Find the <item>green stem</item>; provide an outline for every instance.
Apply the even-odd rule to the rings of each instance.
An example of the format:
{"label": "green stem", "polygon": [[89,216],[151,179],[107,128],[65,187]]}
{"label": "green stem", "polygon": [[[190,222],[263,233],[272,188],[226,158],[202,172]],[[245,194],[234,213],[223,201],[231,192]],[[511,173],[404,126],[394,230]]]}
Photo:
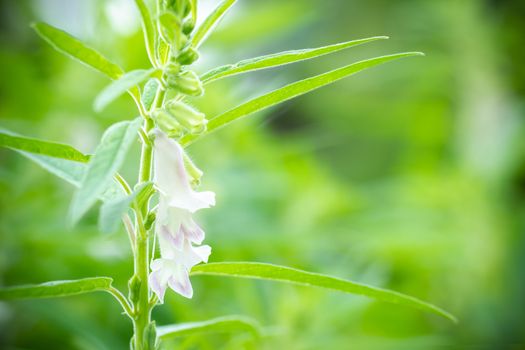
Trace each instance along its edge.
{"label": "green stem", "polygon": [[135,350],[149,350],[145,341],[145,331],[150,322],[151,310],[149,303],[149,285],[148,281],[149,259],[149,245],[147,233],[142,222],[142,215],[137,213],[138,221],[137,219],[138,233],[136,239],[135,262],[135,275],[138,276],[140,282],[140,286],[138,298],[134,306],[135,318],[134,317],[135,345]]}
{"label": "green stem", "polygon": [[[155,350],[150,348],[146,331],[151,322],[151,312],[154,306],[150,302],[150,289],[148,280],[149,270],[149,238],[148,233],[144,225],[144,219],[148,217],[149,211],[148,200],[146,200],[142,207],[135,209],[136,215],[134,261],[134,274],[140,282],[140,286],[138,292],[138,297],[133,302],[134,320],[134,335],[133,340],[134,346],[134,350]],[[153,150],[151,142],[143,140],[141,153],[141,157],[138,182],[141,183],[151,181],[152,175],[152,162]],[[154,122],[149,116],[145,116],[144,127],[144,133],[147,134],[154,126]],[[160,107],[164,98],[164,90],[159,90],[156,97],[156,106]]]}

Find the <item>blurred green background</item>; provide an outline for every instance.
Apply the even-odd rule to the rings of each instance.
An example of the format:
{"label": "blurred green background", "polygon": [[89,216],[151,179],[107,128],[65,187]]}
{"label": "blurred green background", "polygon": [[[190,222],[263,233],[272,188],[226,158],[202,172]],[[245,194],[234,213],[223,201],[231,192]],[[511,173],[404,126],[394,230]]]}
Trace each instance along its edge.
{"label": "blurred green background", "polygon": [[[398,290],[438,304],[460,318],[458,326],[420,311],[332,292],[263,282],[194,276],[195,297],[189,301],[169,292],[165,305],[154,310],[159,324],[194,321],[230,314],[253,316],[268,328],[268,337],[257,342],[244,335],[209,335],[182,339],[166,348],[204,349],[525,349],[525,132],[523,119],[525,108],[525,2],[518,0],[328,0],[241,0],[202,48],[198,71],[266,53],[316,46],[377,35],[388,35],[392,38],[296,65],[228,79],[210,85],[198,106],[210,117],[273,88],[365,58],[403,51],[424,51],[427,56],[401,60],[362,73],[235,124],[190,147],[189,152],[205,172],[203,188],[217,191],[217,206],[199,215],[213,250],[211,261],[248,260],[283,264]],[[39,19],[69,31],[129,70],[148,67],[137,15],[131,0],[2,0],[0,4],[0,126],[27,135],[73,144],[84,152],[92,152],[105,128],[114,122],[135,117],[134,105],[126,95],[100,114],[93,113],[92,102],[98,91],[108,83],[103,76],[57,53],[33,33],[28,24]],[[117,286],[124,289],[132,270],[130,251],[124,231],[103,236],[97,232],[97,209],[92,210],[75,230],[68,229],[65,219],[73,188],[12,151],[1,149],[0,158],[0,286],[93,276],[114,276]],[[127,349],[132,327],[109,295],[95,294],[64,299],[0,303],[0,349]],[[136,176],[137,155],[131,155],[123,172],[130,181]],[[201,0],[202,13],[209,12],[217,1]]]}

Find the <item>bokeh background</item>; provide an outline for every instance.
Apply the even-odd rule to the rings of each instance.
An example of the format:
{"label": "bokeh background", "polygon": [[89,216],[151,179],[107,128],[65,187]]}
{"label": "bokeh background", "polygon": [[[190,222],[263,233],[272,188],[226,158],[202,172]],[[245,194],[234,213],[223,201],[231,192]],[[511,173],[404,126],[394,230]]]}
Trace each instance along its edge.
{"label": "bokeh background", "polygon": [[[192,278],[196,294],[190,302],[170,292],[165,305],[154,310],[159,324],[202,320],[228,314],[241,314],[256,318],[266,327],[268,337],[255,341],[245,335],[218,334],[184,338],[166,348],[196,349],[525,349],[525,141],[524,119],[525,103],[525,2],[518,0],[328,0],[240,0],[203,47],[197,71],[259,55],[378,35],[389,35],[391,39],[290,66],[232,78],[211,84],[199,106],[210,117],[273,88],[365,58],[403,51],[424,51],[428,56],[405,59],[369,70],[242,121],[191,146],[189,152],[205,172],[203,188],[217,191],[218,206],[199,215],[213,250],[211,261],[247,260],[282,264],[334,275],[398,290],[438,304],[460,317],[459,325],[412,309],[333,292],[263,282],[205,277]],[[137,115],[127,95],[97,115],[92,108],[93,98],[109,82],[101,75],[55,52],[29,29],[29,22],[42,20],[69,31],[129,70],[147,67],[138,16],[131,0],[4,0],[0,2],[0,126],[27,135],[73,144],[86,153],[92,152],[106,126]],[[117,286],[124,289],[132,270],[130,250],[123,230],[108,236],[97,232],[97,209],[92,210],[75,230],[68,229],[65,219],[73,188],[12,151],[0,149],[0,286],[95,276],[114,276]],[[95,294],[62,299],[0,303],[0,349],[127,349],[132,326],[109,295]],[[136,176],[138,146],[128,158],[124,174],[130,180]],[[201,0],[202,13],[209,12],[217,1]]]}

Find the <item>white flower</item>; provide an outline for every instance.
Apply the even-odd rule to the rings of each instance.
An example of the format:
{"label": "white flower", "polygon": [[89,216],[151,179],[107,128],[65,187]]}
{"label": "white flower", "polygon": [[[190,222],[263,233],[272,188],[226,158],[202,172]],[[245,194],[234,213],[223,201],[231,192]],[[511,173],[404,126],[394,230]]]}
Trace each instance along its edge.
{"label": "white flower", "polygon": [[[182,250],[184,239],[196,244],[201,244],[205,236],[204,232],[195,222],[192,217],[190,212],[187,210],[169,206],[168,201],[165,196],[161,195],[158,208],[158,214],[156,220],[156,232],[159,237],[163,237],[166,241],[171,243],[177,249]],[[160,245],[161,251],[165,245]]]}
{"label": "white flower", "polygon": [[171,139],[164,133],[159,130],[155,131],[154,152],[154,161],[155,177],[154,181],[160,192],[167,198],[169,206],[185,209],[193,213],[200,209],[207,208],[215,205],[215,194],[209,191],[201,192],[195,192],[191,187],[189,176],[184,166],[183,151],[181,146],[175,141]]}
{"label": "white flower", "polygon": [[206,234],[195,222],[191,214],[200,209],[207,208],[215,204],[215,194],[211,192],[197,192],[192,189],[189,176],[184,165],[184,155],[182,147],[175,141],[159,130],[155,130],[154,147],[154,182],[160,193],[155,230],[158,240],[161,254],[161,258],[154,260],[151,265],[152,272],[149,278],[152,289],[162,303],[168,286],[176,292],[190,299],[194,293],[189,278],[189,273],[193,266],[201,262],[207,262],[212,249],[208,246],[193,246],[201,244]]}
{"label": "white flower", "polygon": [[183,244],[183,249],[179,251],[173,251],[173,256],[167,256],[153,261],[151,265],[152,272],[149,279],[152,289],[157,295],[162,303],[167,286],[168,286],[176,292],[187,298],[192,298],[193,294],[193,290],[189,278],[189,272],[193,266],[201,262],[207,262],[208,258],[211,253],[211,249],[208,245],[194,247],[186,240]]}

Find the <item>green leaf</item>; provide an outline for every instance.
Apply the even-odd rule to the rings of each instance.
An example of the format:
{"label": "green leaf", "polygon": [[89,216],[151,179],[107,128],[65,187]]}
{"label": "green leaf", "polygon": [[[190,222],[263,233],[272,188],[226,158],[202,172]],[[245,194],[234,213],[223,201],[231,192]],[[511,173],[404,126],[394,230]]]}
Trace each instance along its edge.
{"label": "green leaf", "polygon": [[79,162],[86,162],[89,160],[89,156],[85,155],[73,147],[69,145],[20,136],[5,130],[0,130],[0,146],[7,147],[15,150],[24,151],[36,154],[44,155],[56,158],[71,160]]}
{"label": "green leaf", "polygon": [[108,60],[97,51],[87,46],[78,39],[59,29],[45,23],[34,23],[32,26],[40,36],[50,44],[54,48],[58,51],[89,66],[113,79],[117,79],[123,74],[123,70],[117,65]]}
{"label": "green leaf", "polygon": [[197,49],[203,43],[206,38],[213,30],[220,20],[229,9],[235,4],[236,0],[223,0],[205,20],[197,29],[191,39],[192,48],[193,47]]}
{"label": "green leaf", "polygon": [[107,291],[111,288],[112,278],[106,277],[95,277],[76,280],[54,281],[35,285],[13,286],[15,287],[0,288],[0,300],[30,299],[33,298],[46,298],[61,297],[87,293],[98,291]]}
{"label": "green leaf", "polygon": [[113,233],[118,227],[118,225],[122,217],[130,207],[136,197],[140,198],[145,193],[152,190],[153,186],[153,182],[147,182],[140,185],[129,195],[123,196],[119,196],[102,204],[100,208],[99,221],[99,229],[104,233]]}
{"label": "green leaf", "polygon": [[[71,146],[19,136],[12,132],[2,129],[0,132],[0,146],[4,146],[12,149],[36,163],[49,172],[70,183],[76,187],[80,187],[87,168],[86,162],[90,159],[90,155],[85,155]],[[117,196],[121,196],[122,192],[121,188],[114,182],[99,198],[105,201],[112,199]]]}
{"label": "green leaf", "polygon": [[246,116],[304,94],[316,89],[332,83],[361,71],[399,58],[424,55],[419,52],[407,52],[374,58],[362,61],[290,84],[258,97],[240,105],[210,120],[208,124],[206,133],[199,135],[187,135],[180,140],[183,145],[188,145],[201,136],[206,135],[234,121]]}
{"label": "green leaf", "polygon": [[137,138],[137,132],[141,123],[141,118],[137,118],[132,121],[125,121],[114,124],[106,130],[99,145],[89,162],[80,187],[74,194],[70,209],[70,223],[75,224],[95,202],[100,195],[106,190],[111,183],[113,176],[121,166],[130,147]]}
{"label": "green leaf", "polygon": [[107,105],[124,93],[149,78],[156,70],[152,69],[146,70],[141,69],[139,70],[135,70],[128,72],[122,76],[117,80],[115,80],[102,90],[96,98],[94,103],[94,107],[95,111],[99,112],[104,109]]}
{"label": "green leaf", "polygon": [[325,55],[358,45],[382,39],[389,39],[385,36],[380,36],[345,42],[317,48],[287,51],[279,53],[267,55],[255,58],[244,60],[232,65],[221,66],[211,70],[202,75],[201,79],[203,83],[208,83],[226,77],[248,72],[275,67],[305,60]]}
{"label": "green leaf", "polygon": [[60,178],[70,183],[76,187],[80,187],[83,176],[87,167],[85,163],[81,163],[73,161],[46,156],[22,151],[18,151],[20,154],[36,163],[46,170]]}
{"label": "green leaf", "polygon": [[194,266],[191,272],[192,275],[212,275],[271,280],[307,286],[314,286],[349,293],[367,296],[381,301],[414,307],[429,312],[439,315],[455,322],[457,322],[456,318],[445,310],[433,305],[410,296],[393,291],[374,287],[342,279],[321,274],[308,272],[292,268],[270,264],[247,262],[226,262],[222,263],[213,263]]}
{"label": "green leaf", "polygon": [[164,339],[187,336],[196,334],[207,333],[243,332],[249,332],[255,337],[259,337],[260,333],[260,327],[257,322],[249,318],[241,316],[227,316],[199,322],[183,323],[157,327],[157,333],[160,338]]}
{"label": "green leaf", "polygon": [[136,5],[141,15],[147,54],[150,61],[156,67],[155,50],[155,36],[156,32],[149,8],[143,0],[135,0]]}
{"label": "green leaf", "polygon": [[[60,178],[68,182],[76,187],[80,187],[87,168],[87,164],[63,159],[57,158],[21,151],[16,151],[25,157],[31,160],[46,170]],[[102,193],[98,198],[104,202],[112,200],[117,197],[122,197],[123,191],[121,187],[114,181],[113,181],[109,188]]]}

